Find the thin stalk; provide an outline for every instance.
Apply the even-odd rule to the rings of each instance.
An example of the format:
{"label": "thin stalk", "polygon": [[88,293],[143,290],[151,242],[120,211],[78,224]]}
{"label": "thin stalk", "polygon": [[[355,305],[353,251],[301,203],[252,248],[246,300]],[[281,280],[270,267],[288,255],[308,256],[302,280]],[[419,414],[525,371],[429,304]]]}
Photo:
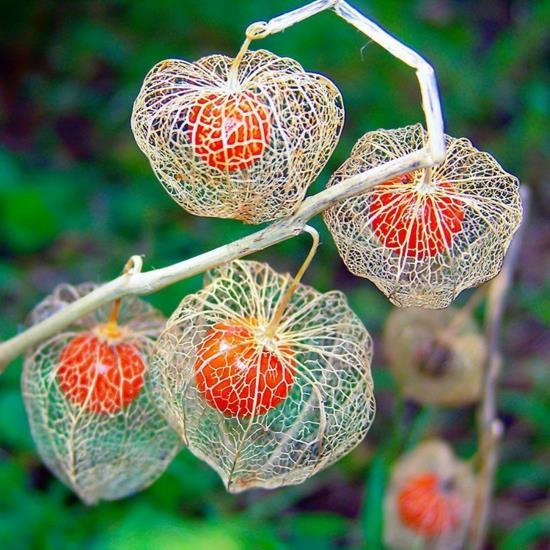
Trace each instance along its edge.
{"label": "thin stalk", "polygon": [[317,251],[319,243],[319,235],[316,229],[308,225],[305,225],[303,230],[309,234],[312,238],[312,242],[310,250],[306,258],[278,303],[277,307],[271,320],[266,330],[266,335],[271,338],[275,333],[283,315],[300,281],[310,265]]}
{"label": "thin stalk", "polygon": [[490,283],[487,304],[486,335],[489,351],[482,398],[478,412],[478,461],[479,465],[478,482],[472,517],[473,519],[466,547],[471,550],[480,550],[483,546],[489,525],[494,477],[498,463],[498,447],[503,431],[502,423],[497,417],[497,409],[496,400],[498,381],[503,361],[501,349],[500,338],[505,302],[511,283],[528,217],[529,192],[527,187],[523,185],[521,192],[523,207],[523,222],[514,237],[506,256],[500,274]]}
{"label": "thin stalk", "polygon": [[232,89],[237,89],[238,79],[238,69],[244,56],[248,50],[250,45],[253,40],[262,38],[268,34],[266,31],[266,24],[263,22],[258,22],[249,26],[246,31],[246,37],[240,49],[231,66],[228,77],[229,84]]}
{"label": "thin stalk", "polygon": [[220,264],[268,247],[299,234],[308,220],[338,202],[361,193],[378,184],[406,173],[442,162],[445,157],[445,146],[441,105],[434,70],[427,61],[343,0],[318,0],[265,22],[254,23],[247,30],[247,39],[255,39],[281,32],[295,24],[326,10],[332,9],[338,15],[404,63],[414,68],[418,79],[429,138],[425,148],[352,177],[304,200],[301,206],[294,214],[244,238],[164,268],[142,273],[124,275],[105,284],[45,320],[0,344],[0,373],[5,369],[7,364],[27,349],[61,330],[73,321],[121,296],[148,294],[181,280],[205,271]]}
{"label": "thin stalk", "polygon": [[121,298],[117,298],[114,302],[113,305],[109,318],[107,322],[107,327],[115,329],[118,325],[118,319],[120,311],[121,305]]}
{"label": "thin stalk", "polygon": [[233,90],[237,89],[238,81],[238,69],[242,60],[250,45],[252,39],[247,36],[242,45],[237,55],[233,61],[229,72],[228,79],[229,84],[231,89]]}
{"label": "thin stalk", "polygon": [[[122,297],[118,297],[114,301],[107,323],[102,328],[103,333],[114,338],[118,337],[120,334],[118,323],[122,301]],[[134,254],[126,263],[122,271],[122,275],[135,274],[140,272],[142,268],[142,257]]]}

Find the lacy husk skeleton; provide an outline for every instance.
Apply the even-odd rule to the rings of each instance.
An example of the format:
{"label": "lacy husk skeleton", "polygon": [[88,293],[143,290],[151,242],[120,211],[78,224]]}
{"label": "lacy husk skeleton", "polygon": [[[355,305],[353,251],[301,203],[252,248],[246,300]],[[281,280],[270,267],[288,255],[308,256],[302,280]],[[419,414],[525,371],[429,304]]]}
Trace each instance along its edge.
{"label": "lacy husk skeleton", "polygon": [[[70,465],[59,465],[54,428],[40,418],[35,408],[46,391],[54,363],[50,350],[68,329],[100,308],[122,297],[152,293],[177,281],[213,269],[207,288],[184,299],[165,330],[157,361],[178,388],[189,390],[189,373],[180,381],[170,371],[166,354],[187,365],[196,363],[193,344],[225,309],[218,300],[206,307],[205,296],[225,291],[221,282],[238,271],[248,272],[254,284],[260,275],[277,281],[279,276],[267,267],[253,262],[231,262],[302,233],[311,217],[323,212],[344,260],[352,272],[372,279],[395,304],[445,307],[463,289],[494,277],[522,215],[517,180],[500,169],[492,157],[474,149],[468,140],[446,137],[434,70],[427,61],[342,0],[318,0],[298,9],[248,28],[246,42],[234,61],[222,56],[210,56],[194,64],[178,61],[163,62],[151,72],[134,109],[133,126],[140,147],[147,155],[157,175],[175,200],[195,214],[235,218],[252,223],[270,220],[276,221],[244,238],[167,267],[141,273],[142,258],[134,255],[123,275],[99,287],[77,295],[62,307],[36,316],[32,327],[0,344],[0,371],[28,348],[36,348],[26,368],[25,391],[31,422],[46,462],[88,502],[127,494],[127,489],[88,491],[86,480],[78,479]],[[161,383],[158,398],[168,405],[169,421],[196,453],[218,470],[229,489],[237,491],[251,485],[273,486],[283,483],[297,483],[336,459],[359,442],[372,421],[373,407],[370,373],[357,367],[370,364],[370,338],[338,292],[323,295],[300,284],[296,290],[297,299],[318,301],[325,329],[330,330],[331,315],[346,321],[340,335],[343,355],[325,354],[328,343],[317,344],[296,361],[304,368],[296,370],[304,379],[294,386],[302,391],[301,406],[290,412],[296,427],[304,414],[317,428],[310,433],[294,432],[277,409],[251,418],[247,424],[259,429],[258,437],[268,437],[268,453],[256,464],[223,461],[221,447],[251,434],[241,420],[223,421],[224,429],[206,436],[194,423],[181,423],[181,409],[192,407],[192,418],[206,410],[196,397],[183,404]],[[281,31],[326,9],[335,13],[417,72],[427,130],[418,125],[398,130],[380,130],[366,134],[324,191],[304,199],[305,193],[326,162],[339,137],[343,115],[340,94],[329,80],[304,72],[300,65],[262,50],[247,52],[249,43]],[[440,183],[457,219],[452,231],[444,228],[437,242],[411,242],[409,228],[402,254],[370,228],[368,213],[376,187],[406,175],[424,190]],[[216,136],[201,120],[209,122],[229,108],[252,124],[252,131],[241,135],[248,157],[245,161],[233,152],[218,156]],[[351,366],[341,379],[359,385],[360,393],[348,388],[342,401],[321,412],[331,398],[323,393],[328,380],[318,381],[345,365]],[[274,97],[298,84],[316,98],[307,108],[298,93],[291,106],[304,117],[293,125],[276,118],[290,105],[274,103]],[[245,95],[220,103],[211,93],[220,74],[246,88]],[[171,104],[173,90],[183,91],[195,96],[192,105]],[[306,464],[294,464],[292,440],[311,448],[302,454]],[[279,69],[276,75],[256,71],[258,59]],[[178,150],[194,147],[192,162],[178,160]],[[204,70],[200,94],[191,71]],[[253,187],[265,174],[267,197]],[[308,353],[324,365],[325,374],[309,363]],[[488,432],[495,409],[490,406],[483,427]],[[453,171],[456,160],[468,174],[457,177]],[[170,348],[167,340],[189,344],[185,349]],[[292,158],[298,147],[307,148],[303,158]],[[65,403],[60,409],[63,421],[72,408]],[[350,434],[346,423],[359,425],[358,434]],[[161,464],[172,453],[171,443],[162,454]],[[220,420],[210,410],[210,427]],[[147,484],[155,472],[132,486]],[[295,342],[300,343],[301,327],[297,327]],[[349,354],[357,345],[355,363]],[[290,301],[289,311],[301,309]],[[352,340],[347,339],[347,331],[355,332]],[[354,240],[347,233],[355,226]],[[290,392],[289,407],[296,402]],[[205,440],[217,450],[204,447]],[[276,164],[280,152],[284,162]],[[392,268],[383,270],[385,260]],[[265,469],[271,477],[261,478]],[[40,376],[29,375],[37,368]],[[450,191],[447,184],[460,187]],[[393,232],[402,240],[402,231]]]}
{"label": "lacy husk skeleton", "polygon": [[[196,215],[239,219],[249,223],[259,223],[290,215],[302,201],[308,187],[318,176],[337,144],[343,124],[342,98],[336,86],[323,76],[308,73],[294,60],[277,56],[265,50],[245,52],[239,61],[220,55],[207,56],[194,63],[178,60],[167,60],[156,65],[147,76],[134,106],[132,128],[138,144],[149,160],[155,173],[172,197],[188,211]],[[233,131],[229,138],[214,124],[226,118]],[[249,158],[239,162],[237,147]],[[240,138],[240,144],[228,144]],[[230,76],[236,62],[235,76]],[[235,153],[230,159],[228,149]]]}
{"label": "lacy husk skeleton", "polygon": [[[26,357],[22,377],[22,389],[32,433],[40,455],[49,468],[88,504],[94,504],[101,500],[114,500],[133,493],[147,486],[160,476],[180,448],[179,438],[170,428],[153,403],[149,382],[154,342],[166,322],[164,317],[148,304],[134,297],[123,299],[118,317],[123,332],[120,341],[134,349],[144,367],[137,395],[131,395],[128,403],[115,403],[119,388],[114,386],[115,395],[103,394],[98,397],[103,401],[94,403],[93,384],[79,386],[72,384],[69,391],[64,390],[61,373],[63,352],[73,341],[85,352],[86,343],[94,337],[94,331],[108,322],[110,307],[103,307],[71,324],[61,332],[30,350]],[[60,285],[34,309],[31,315],[31,323],[39,322],[93,291],[98,285],[86,283],[76,286]],[[124,377],[119,356],[115,373]],[[75,361],[76,370],[83,366]],[[75,398],[74,390],[82,393]]]}
{"label": "lacy husk skeleton", "polygon": [[415,69],[419,82],[428,135],[425,145],[419,150],[362,173],[355,175],[328,189],[305,199],[292,214],[247,237],[168,267],[141,273],[136,269],[104,285],[58,313],[5,342],[0,344],[0,369],[27,348],[54,334],[78,318],[124,295],[137,295],[151,293],[175,282],[203,272],[221,264],[266,248],[300,233],[309,219],[344,199],[357,195],[384,181],[415,170],[432,167],[443,161],[445,157],[445,146],[441,108],[434,70],[427,61],[359,12],[343,0],[319,0],[266,22],[257,23],[249,27],[252,38],[256,40],[281,31],[324,10],[331,10],[403,62]]}
{"label": "lacy husk skeleton", "polygon": [[[266,264],[239,260],[208,273],[206,287],[197,293],[186,296],[169,320],[165,329],[158,341],[153,380],[158,406],[192,452],[207,462],[219,473],[228,489],[235,493],[254,486],[271,488],[299,483],[333,463],[357,445],[364,437],[374,417],[374,401],[370,366],[372,355],[372,344],[370,336],[357,316],[351,310],[343,293],[335,291],[323,294],[308,286],[297,284],[283,313],[278,320],[278,306],[291,284],[289,276],[278,274]],[[289,385],[282,403],[272,407],[260,394],[272,388],[259,386],[258,375],[248,382],[239,376],[245,366],[241,357],[231,382],[231,399],[238,401],[245,394],[268,403],[263,407],[250,407],[246,416],[219,410],[205,399],[205,389],[196,382],[202,370],[208,367],[200,352],[206,340],[222,327],[238,323],[249,331],[247,360],[257,372],[264,368],[263,359],[268,354],[277,358],[288,372]],[[221,350],[213,360],[220,358],[227,362],[227,351]],[[257,386],[250,393],[242,385],[246,383]],[[215,379],[210,384],[221,384],[225,380]],[[228,403],[234,412],[240,409],[233,404]]]}

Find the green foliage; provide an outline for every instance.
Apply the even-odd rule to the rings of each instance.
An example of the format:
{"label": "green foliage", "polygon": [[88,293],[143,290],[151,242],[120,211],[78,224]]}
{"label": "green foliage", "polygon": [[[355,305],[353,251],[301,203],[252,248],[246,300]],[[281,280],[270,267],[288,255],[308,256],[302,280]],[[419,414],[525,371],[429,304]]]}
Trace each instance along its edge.
{"label": "green foliage", "polygon": [[389,474],[388,473],[388,457],[380,450],[371,462],[365,489],[363,505],[362,521],[363,541],[366,548],[379,548],[382,546],[383,534],[383,524],[384,518],[383,513],[384,493]]}
{"label": "green foliage", "polygon": [[255,548],[266,550],[275,550],[282,548],[267,526],[248,525],[236,518],[229,520],[216,519],[207,521],[178,517],[177,515],[159,512],[147,504],[129,505],[128,511],[117,525],[98,536],[91,547],[98,550],[148,550],[153,548],[157,550],[206,550],[216,548],[231,550],[243,550]]}
{"label": "green foliage", "polygon": [[[0,339],[16,333],[30,308],[59,282],[103,281],[119,273],[130,254],[144,254],[146,267],[161,267],[248,234],[252,229],[234,221],[196,218],[183,212],[165,193],[132,139],[129,124],[132,103],[147,71],[159,60],[173,56],[192,60],[213,51],[234,55],[250,22],[270,18],[306,0],[250,0],[226,1],[125,0],[58,2],[0,2],[0,57],[3,67],[0,98]],[[4,549],[245,549],[380,547],[383,521],[381,504],[388,471],[387,451],[408,449],[427,434],[442,433],[460,449],[470,451],[476,446],[472,411],[438,412],[394,405],[395,383],[385,369],[378,336],[391,306],[369,283],[346,274],[322,221],[314,220],[323,244],[304,282],[324,291],[337,287],[347,293],[350,303],[376,337],[374,372],[379,413],[365,444],[350,457],[301,486],[234,497],[226,494],[216,474],[184,450],[156,485],[130,499],[86,509],[37,462],[19,393],[20,362],[15,362],[0,380],[0,547]],[[548,520],[550,380],[544,356],[550,353],[545,337],[550,323],[548,264],[541,256],[548,216],[547,165],[550,93],[543,65],[550,14],[549,0],[484,2],[443,0],[354,0],[355,4],[424,55],[436,66],[449,134],[470,136],[476,145],[494,154],[506,168],[534,188],[534,211],[521,262],[520,281],[511,296],[506,326],[503,386],[499,404],[507,427],[497,481],[496,508],[514,516],[497,513],[491,535],[494,546],[508,550],[550,541]],[[319,192],[331,171],[345,159],[357,138],[369,130],[415,123],[422,118],[415,74],[333,15],[322,14],[256,45],[297,59],[308,69],[328,74],[342,90],[347,111],[343,138],[323,177],[311,189]],[[296,268],[308,250],[305,236],[256,255],[282,271]],[[148,298],[169,314],[183,296],[200,288],[200,275]]]}
{"label": "green foliage", "polygon": [[514,550],[518,548],[534,548],[537,543],[543,539],[547,540],[550,535],[550,515],[548,510],[532,516],[524,520],[507,535],[500,546],[501,550]]}

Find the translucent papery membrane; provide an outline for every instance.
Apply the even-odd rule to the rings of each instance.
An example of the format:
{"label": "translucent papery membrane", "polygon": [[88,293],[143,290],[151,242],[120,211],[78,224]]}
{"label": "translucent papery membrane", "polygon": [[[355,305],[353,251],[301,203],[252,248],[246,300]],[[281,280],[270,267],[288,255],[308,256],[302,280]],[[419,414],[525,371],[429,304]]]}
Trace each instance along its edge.
{"label": "translucent papery membrane", "polygon": [[[271,488],[300,483],[315,473],[333,463],[356,446],[368,431],[374,415],[374,402],[370,367],[372,352],[371,338],[359,319],[350,309],[343,294],[339,292],[320,293],[308,286],[299,285],[273,337],[265,336],[266,328],[290,279],[273,271],[267,264],[237,261],[207,274],[208,285],[202,291],[186,297],[171,317],[158,342],[153,381],[158,405],[176,431],[180,433],[192,452],[207,462],[218,472],[230,492],[237,492],[253,487]],[[208,365],[204,355],[205,343],[216,335],[216,328],[241,323],[248,326],[252,336],[249,351],[240,346],[236,364],[246,371],[248,367],[266,375],[258,381],[259,376],[250,378],[255,387],[244,390],[236,375],[231,382],[238,396],[251,395],[256,401],[255,406],[248,407],[248,414],[235,414],[239,404],[231,404],[229,414],[207,398],[204,387],[199,384]],[[269,387],[269,380],[276,378],[275,369],[266,374],[266,356],[272,360],[271,367],[285,371],[285,379],[275,387]],[[223,378],[212,381],[214,393],[216,384],[224,384]]]}
{"label": "translucent papery membrane", "polygon": [[384,346],[390,369],[400,385],[405,396],[420,403],[444,406],[458,406],[476,401],[480,396],[487,350],[485,340],[473,317],[462,317],[463,313],[459,310],[452,308],[436,311],[412,308],[394,310],[387,319],[384,330]]}
{"label": "translucent papery membrane", "polygon": [[[456,458],[452,450],[443,440],[429,440],[421,444],[412,451],[402,456],[392,468],[384,503],[384,542],[390,548],[398,550],[408,550],[412,548],[423,550],[458,550],[464,547],[465,538],[471,523],[475,497],[475,477],[469,464]],[[405,495],[402,491],[414,489],[415,480],[427,475],[434,475],[438,480],[439,486],[434,494],[425,486],[417,486],[416,493]],[[413,515],[409,507],[408,519],[417,525],[407,524],[403,516],[403,497],[408,499],[408,505],[416,509]],[[438,534],[427,534],[429,525],[438,524],[442,531]],[[449,513],[447,528],[441,517]]]}
{"label": "translucent papery membrane", "polygon": [[[371,279],[398,307],[446,308],[463,289],[481,284],[497,274],[512,237],[522,219],[522,211],[518,180],[503,170],[493,157],[474,148],[468,139],[445,136],[447,151],[445,162],[433,169],[430,190],[421,184],[426,181],[426,171],[417,171],[375,187],[363,194],[349,199],[327,210],[324,217],[344,262],[353,274]],[[349,177],[421,149],[427,140],[427,134],[420,124],[393,130],[379,130],[368,133],[360,139],[353,149],[350,157],[333,175],[328,185],[332,186]]]}
{"label": "translucent papery membrane", "polygon": [[[165,324],[162,315],[146,303],[134,298],[123,299],[118,325],[125,333],[116,341],[103,344],[95,330],[109,318],[111,305],[104,307],[76,322],[61,333],[39,345],[26,356],[22,377],[23,396],[31,429],[39,454],[48,467],[85,502],[89,504],[121,498],[142,489],[159,477],[179,449],[180,440],[157,411],[152,400],[148,379],[154,339]],[[85,284],[75,287],[63,285],[36,307],[31,316],[31,322],[38,322],[93,290],[97,285]],[[115,369],[106,374],[109,368]]]}
{"label": "translucent papery membrane", "polygon": [[183,208],[196,215],[239,219],[249,223],[260,223],[290,214],[304,198],[307,189],[321,171],[338,142],[344,115],[340,93],[332,82],[320,75],[308,73],[294,60],[279,57],[265,50],[246,52],[239,67],[236,83],[229,83],[229,73],[233,59],[222,55],[211,55],[192,63],[179,60],[162,61],[149,72],[135,103],[132,118],[132,128],[138,145],[148,158],[158,178],[170,194]]}

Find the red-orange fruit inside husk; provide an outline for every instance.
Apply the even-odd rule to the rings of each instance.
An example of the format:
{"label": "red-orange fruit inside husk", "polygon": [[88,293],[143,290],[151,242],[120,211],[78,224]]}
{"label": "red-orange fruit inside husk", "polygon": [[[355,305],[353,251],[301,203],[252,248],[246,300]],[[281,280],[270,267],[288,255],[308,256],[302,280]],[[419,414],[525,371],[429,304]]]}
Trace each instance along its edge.
{"label": "red-orange fruit inside husk", "polygon": [[376,187],[373,192],[369,210],[372,228],[377,237],[385,247],[400,254],[420,260],[435,256],[449,249],[452,245],[454,237],[461,231],[464,217],[464,210],[461,201],[453,196],[454,185],[446,182],[438,183],[433,192],[419,192],[410,185],[414,178],[410,173],[385,182]]}
{"label": "red-orange fruit inside husk", "polygon": [[56,374],[60,387],[69,400],[79,405],[88,411],[98,413],[114,413],[126,407],[137,398],[144,384],[145,364],[137,348],[129,343],[116,343],[90,332],[75,337],[62,349]]}
{"label": "red-orange fruit inside husk", "polygon": [[202,160],[212,167],[222,171],[233,172],[250,167],[262,156],[270,141],[271,127],[269,111],[266,105],[252,92],[236,92],[230,94],[212,93],[198,99],[195,105],[190,110],[188,120],[188,129],[194,153]]}
{"label": "red-orange fruit inside husk", "polygon": [[397,503],[399,516],[402,522],[410,529],[431,538],[445,535],[455,530],[460,522],[460,497],[453,491],[453,487],[433,473],[423,473],[409,479],[400,490]]}
{"label": "red-orange fruit inside husk", "polygon": [[246,325],[237,321],[216,323],[207,333],[198,350],[198,358],[195,364],[195,376],[198,389],[210,405],[227,416],[236,417],[247,417],[265,414],[276,407],[286,399],[292,387],[295,376],[295,367],[292,352],[288,347],[280,346],[276,352],[267,349],[257,341],[252,328],[255,322],[249,320]]}

